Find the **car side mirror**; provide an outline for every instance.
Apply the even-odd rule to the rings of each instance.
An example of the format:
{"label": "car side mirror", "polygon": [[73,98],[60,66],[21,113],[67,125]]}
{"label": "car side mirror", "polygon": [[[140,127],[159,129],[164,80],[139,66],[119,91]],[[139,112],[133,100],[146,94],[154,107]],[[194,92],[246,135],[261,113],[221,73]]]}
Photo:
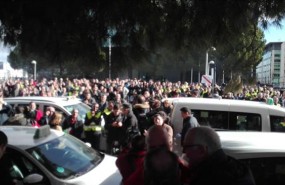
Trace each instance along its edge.
{"label": "car side mirror", "polygon": [[33,184],[41,182],[43,180],[43,176],[39,174],[34,173],[36,174],[31,174],[27,176],[23,179],[24,184]]}

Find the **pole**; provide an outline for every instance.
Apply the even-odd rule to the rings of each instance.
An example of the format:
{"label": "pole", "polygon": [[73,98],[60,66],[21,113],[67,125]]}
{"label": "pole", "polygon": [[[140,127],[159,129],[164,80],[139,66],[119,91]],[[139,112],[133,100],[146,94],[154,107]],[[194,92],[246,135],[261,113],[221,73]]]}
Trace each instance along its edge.
{"label": "pole", "polygon": [[109,38],[109,78],[111,81],[111,35]]}
{"label": "pole", "polygon": [[198,83],[200,83],[200,62],[199,60],[199,64],[198,75]]}
{"label": "pole", "polygon": [[208,75],[209,71],[208,73],[208,49],[206,52],[206,57],[205,70],[205,75]]}
{"label": "pole", "polygon": [[223,72],[223,76],[222,83],[226,82],[224,80],[224,69]]}
{"label": "pole", "polygon": [[34,79],[36,82],[36,62],[34,65]]}
{"label": "pole", "polygon": [[191,85],[193,82],[193,66],[191,69]]}
{"label": "pole", "polygon": [[36,80],[36,66],[37,62],[34,60],[31,62],[34,66],[34,74],[33,77],[34,75],[34,80]]}

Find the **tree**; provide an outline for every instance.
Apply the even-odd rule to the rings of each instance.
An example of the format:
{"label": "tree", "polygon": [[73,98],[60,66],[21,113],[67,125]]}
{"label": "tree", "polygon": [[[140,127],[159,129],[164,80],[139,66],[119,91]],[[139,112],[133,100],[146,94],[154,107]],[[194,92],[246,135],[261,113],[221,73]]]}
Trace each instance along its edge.
{"label": "tree", "polygon": [[[145,63],[165,62],[169,54],[173,58],[183,58],[187,61],[191,60],[191,54],[185,55],[185,51],[193,51],[192,48],[199,48],[204,51],[211,46],[226,48],[231,45],[234,53],[240,60],[227,59],[228,63],[234,62],[233,66],[241,66],[237,69],[244,69],[239,63],[243,61],[254,60],[253,65],[259,61],[259,50],[255,51],[256,46],[250,44],[252,38],[263,39],[256,36],[256,28],[260,21],[265,28],[272,19],[277,26],[285,13],[285,2],[277,0],[262,0],[258,1],[248,0],[239,1],[225,0],[126,0],[122,1],[100,0],[71,0],[67,1],[59,0],[1,0],[0,5],[0,29],[1,39],[7,45],[16,46],[17,50],[11,56],[10,61],[15,65],[21,59],[23,65],[27,65],[32,59],[46,63],[38,67],[57,67],[62,71],[70,64],[78,66],[84,73],[105,71],[107,66],[106,41],[108,37],[108,30],[115,29],[117,33],[111,38],[118,51],[117,69],[127,67],[132,68]],[[174,51],[162,56],[160,51]],[[240,49],[246,45],[246,50]]]}

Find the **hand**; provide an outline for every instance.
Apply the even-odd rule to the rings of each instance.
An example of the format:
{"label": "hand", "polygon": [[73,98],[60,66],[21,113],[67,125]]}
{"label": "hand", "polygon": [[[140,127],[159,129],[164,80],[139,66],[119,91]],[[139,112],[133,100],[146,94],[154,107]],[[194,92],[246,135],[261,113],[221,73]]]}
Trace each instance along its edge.
{"label": "hand", "polygon": [[146,136],[148,135],[148,131],[146,130],[145,129],[143,135]]}
{"label": "hand", "polygon": [[120,127],[124,126],[123,125],[122,122],[117,122],[117,126]]}
{"label": "hand", "polygon": [[117,127],[117,122],[113,122],[112,125],[113,127]]}

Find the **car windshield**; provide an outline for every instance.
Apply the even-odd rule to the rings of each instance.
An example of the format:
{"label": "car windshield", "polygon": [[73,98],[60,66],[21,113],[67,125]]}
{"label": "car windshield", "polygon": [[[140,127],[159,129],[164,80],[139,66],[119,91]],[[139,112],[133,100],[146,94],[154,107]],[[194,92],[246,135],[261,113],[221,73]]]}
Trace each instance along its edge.
{"label": "car windshield", "polygon": [[81,102],[80,103],[69,105],[64,106],[64,108],[70,112],[71,113],[73,109],[77,109],[79,112],[79,120],[80,120],[84,121],[85,119],[86,113],[90,111],[90,107],[85,104]]}
{"label": "car windshield", "polygon": [[64,179],[71,179],[82,175],[94,168],[103,160],[105,154],[102,154],[89,147],[84,143],[74,138],[67,134],[66,134],[53,140],[35,147],[27,150],[32,156],[44,166],[54,175],[59,178]]}

